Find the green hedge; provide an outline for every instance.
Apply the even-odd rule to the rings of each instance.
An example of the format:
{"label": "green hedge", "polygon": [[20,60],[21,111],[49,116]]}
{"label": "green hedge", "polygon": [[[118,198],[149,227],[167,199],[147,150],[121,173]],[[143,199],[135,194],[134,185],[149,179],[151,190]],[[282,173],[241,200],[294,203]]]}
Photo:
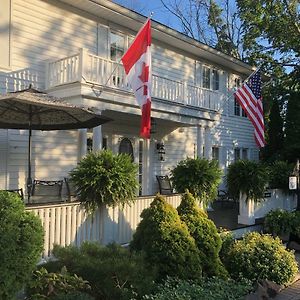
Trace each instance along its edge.
{"label": "green hedge", "polygon": [[176,209],[166,202],[162,196],[157,195],[149,208],[143,210],[141,217],[142,219],[137,228],[130,246],[131,250],[144,252],[149,263],[157,266],[161,277],[170,276],[177,276],[181,278],[197,278],[201,276],[201,263],[199,257],[199,252],[196,246],[195,241],[191,236],[185,223],[181,221]]}
{"label": "green hedge", "polygon": [[246,278],[254,282],[260,279],[266,279],[281,284],[285,284],[291,281],[297,273],[298,269],[294,254],[285,248],[285,247],[281,242],[279,238],[274,238],[269,235],[264,235],[254,232],[246,235],[242,240],[238,240],[233,243],[227,254],[225,265],[231,276],[235,279],[242,278],[240,277]]}
{"label": "green hedge", "polygon": [[0,191],[0,279],[0,299],[15,299],[15,295],[30,278],[32,272],[41,256],[43,248],[43,237],[44,231],[40,219],[32,213],[26,212],[25,207],[19,196],[14,193]]}
{"label": "green hedge", "polygon": [[209,219],[207,217],[206,213],[198,207],[194,198],[190,192],[186,191],[182,197],[181,203],[177,209],[180,217],[183,222],[185,222],[192,237],[194,238],[199,251],[203,271],[206,275],[213,276],[218,276],[227,277],[227,272],[224,267],[219,257],[219,253],[221,248],[221,239],[214,223]]}

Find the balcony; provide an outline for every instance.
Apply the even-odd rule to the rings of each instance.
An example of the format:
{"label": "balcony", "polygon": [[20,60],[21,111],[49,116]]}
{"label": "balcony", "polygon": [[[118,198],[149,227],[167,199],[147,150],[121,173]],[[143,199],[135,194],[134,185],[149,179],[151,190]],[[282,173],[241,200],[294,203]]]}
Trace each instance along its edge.
{"label": "balcony", "polygon": [[[126,80],[125,73],[122,64],[91,54],[82,48],[77,54],[53,61],[47,62],[46,79],[46,88],[48,89],[76,82],[92,84],[96,86],[103,86],[114,89],[123,91],[132,92]],[[186,82],[173,80],[160,76],[156,74],[152,74],[152,101],[160,100],[189,107],[213,111],[219,111],[225,95],[218,91],[213,91],[192,85]]]}

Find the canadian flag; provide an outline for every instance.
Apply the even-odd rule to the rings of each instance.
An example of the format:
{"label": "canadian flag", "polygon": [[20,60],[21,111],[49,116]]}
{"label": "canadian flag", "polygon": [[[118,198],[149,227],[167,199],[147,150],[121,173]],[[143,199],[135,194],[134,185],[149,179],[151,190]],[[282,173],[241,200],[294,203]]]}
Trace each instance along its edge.
{"label": "canadian flag", "polygon": [[128,82],[133,90],[138,103],[142,110],[142,115],[140,132],[140,136],[147,139],[150,139],[151,119],[151,52],[150,48],[151,44],[151,20],[149,19],[140,30],[137,35],[133,42],[129,48],[123,56],[121,60],[123,64],[127,78]]}

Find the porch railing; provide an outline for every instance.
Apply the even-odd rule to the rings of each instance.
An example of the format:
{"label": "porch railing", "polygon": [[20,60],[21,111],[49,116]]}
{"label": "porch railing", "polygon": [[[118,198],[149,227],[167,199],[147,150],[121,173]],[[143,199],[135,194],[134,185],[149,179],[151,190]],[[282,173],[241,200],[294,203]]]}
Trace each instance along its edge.
{"label": "porch railing", "polygon": [[[130,206],[126,205],[122,210],[118,208],[103,208],[97,211],[92,215],[87,215],[85,211],[78,202],[55,204],[44,204],[32,206],[28,206],[25,210],[31,211],[41,219],[45,234],[44,239],[44,248],[43,257],[49,257],[55,243],[62,246],[73,245],[79,246],[85,241],[97,241],[104,245],[112,242],[116,242],[122,244],[129,243],[136,228],[141,219],[140,215],[143,210],[148,207],[153,200],[154,196],[138,198],[136,202]],[[168,203],[176,207],[180,204],[181,196],[177,194],[166,197]]]}
{"label": "porch railing", "polygon": [[[101,85],[105,85],[109,87],[127,91],[131,91],[126,80],[125,73],[122,65],[114,61],[91,54],[86,49],[82,49],[77,54],[53,61],[46,64],[46,88],[51,88],[75,82],[84,82]],[[221,92],[204,89],[200,87],[189,84],[184,81],[178,81],[163,77],[153,73],[152,78],[152,97],[194,107],[212,110],[216,111],[220,109],[221,102],[224,96]]]}

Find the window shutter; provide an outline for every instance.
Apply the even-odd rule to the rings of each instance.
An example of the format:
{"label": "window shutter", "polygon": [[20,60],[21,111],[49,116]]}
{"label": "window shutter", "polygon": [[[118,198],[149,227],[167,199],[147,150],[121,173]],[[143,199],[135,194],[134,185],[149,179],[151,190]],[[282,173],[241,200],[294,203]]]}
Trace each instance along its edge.
{"label": "window shutter", "polygon": [[101,24],[98,24],[98,47],[97,52],[98,50],[98,56],[105,58],[108,58],[109,56],[109,29],[108,27]]}
{"label": "window shutter", "polygon": [[195,74],[195,85],[200,87],[201,85],[202,87],[202,64],[198,61],[196,61]]}

